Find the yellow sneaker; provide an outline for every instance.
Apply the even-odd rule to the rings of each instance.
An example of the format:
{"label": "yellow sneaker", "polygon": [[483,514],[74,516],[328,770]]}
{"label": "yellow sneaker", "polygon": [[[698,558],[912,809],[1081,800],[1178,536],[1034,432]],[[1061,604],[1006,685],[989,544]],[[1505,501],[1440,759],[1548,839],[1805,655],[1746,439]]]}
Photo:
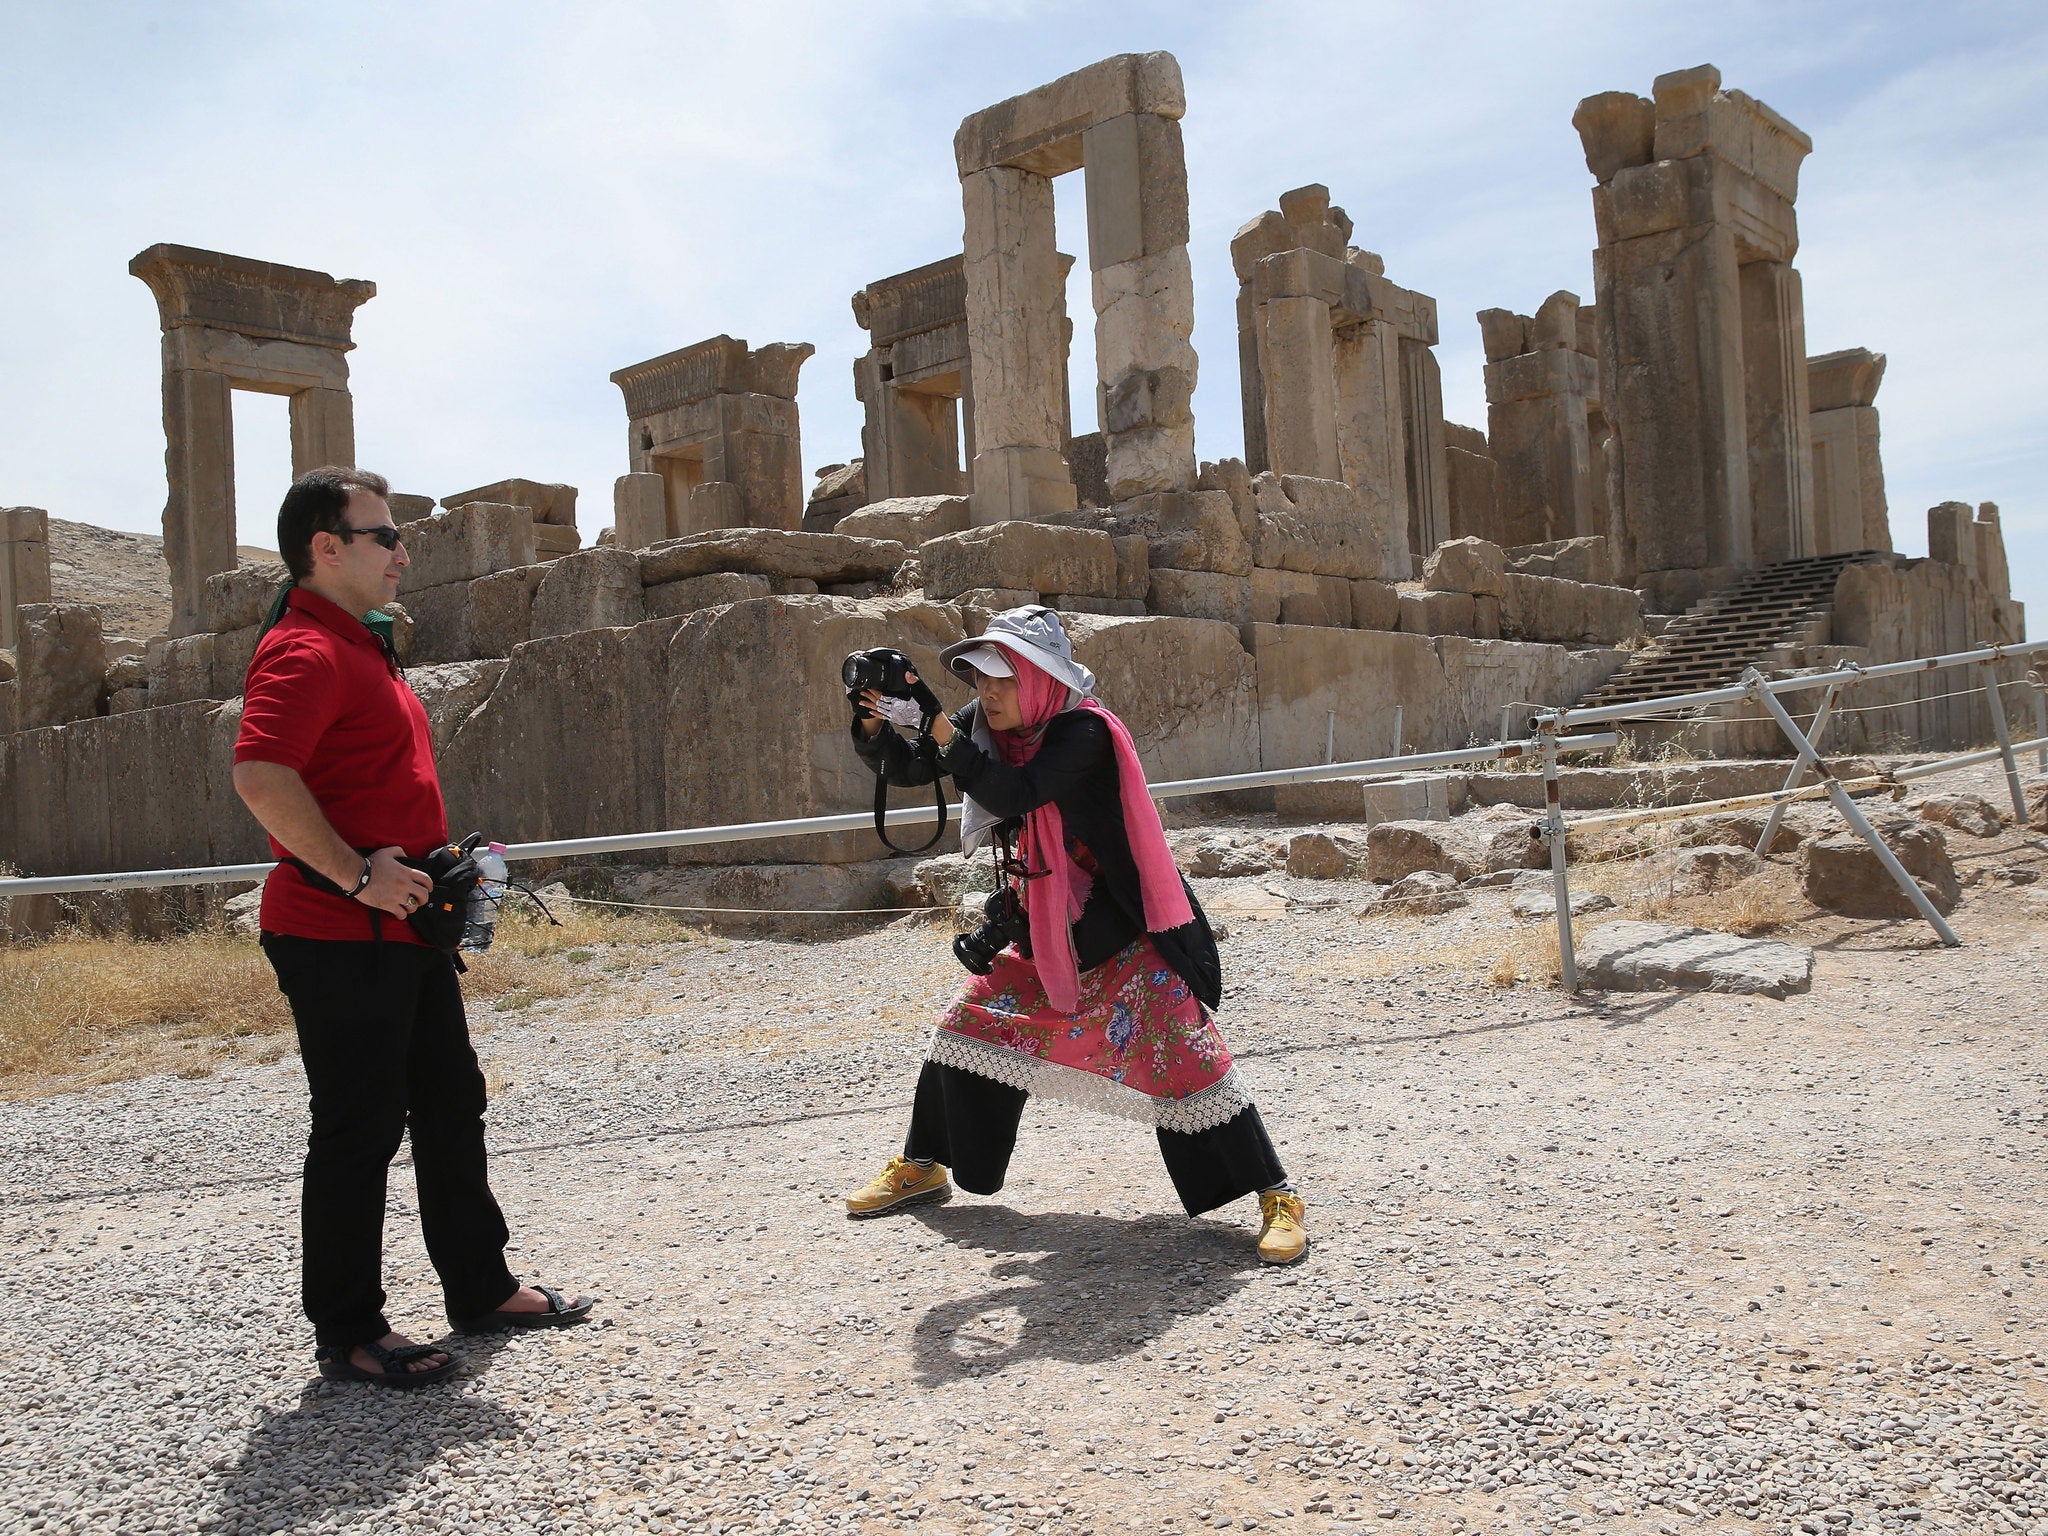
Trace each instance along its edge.
{"label": "yellow sneaker", "polygon": [[1310,1242],[1304,1225],[1305,1204],[1299,1195],[1284,1191],[1268,1191],[1259,1195],[1263,1224],[1258,1243],[1258,1256],[1262,1262],[1272,1265],[1292,1264],[1304,1256]]}
{"label": "yellow sneaker", "polygon": [[878,1177],[866,1186],[845,1197],[850,1218],[862,1218],[874,1216],[906,1205],[948,1199],[952,1191],[947,1168],[935,1163],[925,1168],[901,1155],[892,1158]]}

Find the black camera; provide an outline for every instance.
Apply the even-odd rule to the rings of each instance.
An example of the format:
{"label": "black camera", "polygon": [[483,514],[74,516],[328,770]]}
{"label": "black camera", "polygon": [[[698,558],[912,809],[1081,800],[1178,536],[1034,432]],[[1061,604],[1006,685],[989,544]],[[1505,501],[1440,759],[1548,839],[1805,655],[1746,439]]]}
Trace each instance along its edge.
{"label": "black camera", "polygon": [[953,942],[953,952],[964,968],[977,975],[989,975],[996,955],[1013,943],[1025,958],[1031,958],[1029,919],[1023,904],[1013,888],[1006,885],[989,896],[984,904],[985,922],[973,932],[957,936]]}
{"label": "black camera", "polygon": [[916,686],[909,680],[915,664],[903,653],[893,648],[875,648],[848,654],[842,665],[842,681],[849,698],[857,698],[860,693],[870,690],[892,697],[911,698],[916,696]]}

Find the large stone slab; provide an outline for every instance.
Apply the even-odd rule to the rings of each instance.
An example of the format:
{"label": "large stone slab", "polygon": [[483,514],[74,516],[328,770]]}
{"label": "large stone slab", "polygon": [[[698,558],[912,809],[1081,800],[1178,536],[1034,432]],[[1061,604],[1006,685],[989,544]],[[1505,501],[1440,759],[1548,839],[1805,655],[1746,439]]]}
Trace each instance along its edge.
{"label": "large stone slab", "polygon": [[[848,739],[849,712],[839,678],[841,662],[852,651],[887,645],[907,653],[949,709],[967,701],[966,686],[938,667],[938,651],[965,636],[959,610],[949,605],[909,604],[819,596],[758,599],[700,611],[679,622],[667,658],[668,698],[662,709],[638,728],[659,743],[666,780],[666,817],[672,826],[728,825],[865,811],[872,807],[874,780]],[[871,830],[674,852],[672,863],[849,861],[872,858],[884,851]],[[893,803],[916,804],[916,795],[904,790]],[[913,830],[899,835],[899,842],[922,837]]]}
{"label": "large stone slab", "polygon": [[1410,579],[1412,573],[1385,517],[1379,516],[1353,488],[1341,481],[1262,474],[1253,480],[1258,525],[1252,541],[1255,562],[1258,566],[1349,578],[1369,578],[1392,582]]}
{"label": "large stone slab", "polygon": [[423,665],[407,668],[406,681],[427,712],[432,743],[437,756],[445,750],[461,726],[490,695],[504,675],[508,662],[504,659],[478,659],[438,665]]}
{"label": "large stone slab", "polygon": [[[659,829],[668,824],[664,776],[664,734],[669,725],[668,646],[681,620],[666,619],[624,628],[600,628],[532,640],[517,647],[490,694],[462,720],[441,752],[440,773],[452,831],[483,830],[495,839],[512,842]],[[706,717],[698,726],[708,732],[731,728],[731,719]],[[719,669],[742,674],[747,670],[728,657]],[[765,745],[742,728],[757,751]]]}
{"label": "large stone slab", "polygon": [[107,665],[100,612],[93,604],[26,603],[16,611],[18,643],[16,653],[18,729],[26,730],[58,725],[99,715]]}
{"label": "large stone slab", "polygon": [[722,528],[656,544],[639,555],[642,585],[652,586],[718,571],[737,572],[826,583],[856,582],[891,578],[911,553],[902,543],[844,535],[758,528]]}
{"label": "large stone slab", "polygon": [[1436,750],[1465,744],[1465,713],[1450,689],[1434,643],[1426,637],[1387,632],[1253,622],[1244,631],[1257,664],[1261,760],[1266,769],[1300,767],[1325,761],[1334,713],[1336,761],[1358,761],[1392,754],[1395,707],[1403,708],[1403,739],[1416,750]]}
{"label": "large stone slab", "polygon": [[1243,577],[1253,566],[1253,552],[1230,494],[1220,489],[1153,493],[1132,498],[1117,509],[1125,519],[1136,519],[1148,536],[1150,567],[1215,573]]}
{"label": "large stone slab", "polygon": [[1472,594],[1498,597],[1504,594],[1507,571],[1507,555],[1498,545],[1475,536],[1444,541],[1425,560],[1422,582],[1427,591]]}
{"label": "large stone slab", "polygon": [[1150,781],[1158,782],[1254,771],[1260,759],[1256,669],[1232,624],[1192,618],[1073,615],[1062,617],[1077,659],[1096,673],[1100,701],[1126,722]]}
{"label": "large stone slab", "polygon": [[575,511],[578,489],[571,485],[541,482],[522,478],[511,478],[442,498],[441,506],[451,509],[473,503],[488,503],[524,507],[530,510],[535,523],[570,528],[576,525]]}
{"label": "large stone slab", "polygon": [[979,527],[929,540],[921,548],[926,596],[938,602],[975,588],[1026,590],[1083,596],[1116,597],[1119,575],[1117,555],[1110,536],[1100,531],[1013,520]]}
{"label": "large stone slab", "polygon": [[1743,938],[1702,929],[1633,921],[1615,921],[1575,933],[1575,952],[1582,984],[1593,988],[1624,991],[1707,990],[1782,998],[1810,990],[1814,959],[1810,948],[1779,941]]}
{"label": "large stone slab", "polygon": [[1640,638],[1644,632],[1639,594],[1632,590],[1511,572],[1505,576],[1506,590],[1501,603],[1501,632],[1505,638],[1573,644],[1615,645]]}
{"label": "large stone slab", "polygon": [[[1884,868],[1871,846],[1859,834],[1845,830],[1806,842],[1800,847],[1799,862],[1802,891],[1816,906],[1847,916],[1870,918],[1914,918],[1919,915],[1912,901]],[[1889,816],[1873,821],[1874,828],[1941,914],[1952,911],[1960,895],[1960,884],[1939,827],[1900,816]]]}
{"label": "large stone slab", "polygon": [[401,528],[410,562],[401,579],[400,595],[416,589],[468,580],[503,570],[534,564],[537,557],[533,514],[530,508],[485,502],[469,502],[438,516],[406,524]]}
{"label": "large stone slab", "polygon": [[1544,845],[1530,834],[1535,820],[1522,814],[1480,811],[1448,820],[1385,821],[1369,828],[1367,877],[1377,882],[1392,882],[1418,870],[1438,871],[1462,881],[1496,871],[1534,867],[1546,857]]}
{"label": "large stone slab", "polygon": [[579,630],[637,624],[647,616],[641,581],[641,557],[633,551],[613,548],[591,550],[563,556],[549,565],[532,601],[531,632],[536,637],[572,633]]}
{"label": "large stone slab", "polygon": [[931,538],[963,531],[970,526],[969,498],[950,494],[892,498],[870,503],[839,518],[832,531],[842,535],[896,542],[914,550]]}
{"label": "large stone slab", "polygon": [[280,562],[252,562],[209,576],[202,586],[199,611],[202,629],[216,633],[257,625],[265,620],[279,590],[289,581],[289,570]]}
{"label": "large stone slab", "polygon": [[1221,621],[1236,626],[1252,622],[1252,586],[1248,578],[1207,571],[1163,568],[1150,571],[1147,605],[1156,614]]}
{"label": "large stone slab", "polygon": [[764,576],[733,572],[716,572],[644,588],[648,618],[680,616],[708,607],[773,595],[771,579]]}

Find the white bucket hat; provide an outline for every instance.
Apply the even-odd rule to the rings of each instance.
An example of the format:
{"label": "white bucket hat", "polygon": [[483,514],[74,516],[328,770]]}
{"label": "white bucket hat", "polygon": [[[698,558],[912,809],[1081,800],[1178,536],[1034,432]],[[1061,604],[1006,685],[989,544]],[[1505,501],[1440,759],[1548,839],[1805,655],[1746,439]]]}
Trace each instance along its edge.
{"label": "white bucket hat", "polygon": [[1093,696],[1097,682],[1091,671],[1074,660],[1071,643],[1053,609],[1032,605],[1007,610],[993,617],[982,635],[948,646],[941,654],[941,662],[956,674],[971,681],[976,670],[995,676],[1015,675],[1004,652],[1029,661],[1083,697]]}

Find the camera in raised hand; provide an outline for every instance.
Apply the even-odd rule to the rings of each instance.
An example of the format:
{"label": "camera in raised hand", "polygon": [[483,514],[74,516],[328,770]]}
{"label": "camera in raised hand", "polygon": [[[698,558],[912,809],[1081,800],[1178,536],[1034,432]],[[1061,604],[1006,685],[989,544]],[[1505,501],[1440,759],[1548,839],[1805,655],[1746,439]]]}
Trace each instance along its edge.
{"label": "camera in raised hand", "polygon": [[[938,698],[920,678],[911,659],[899,650],[883,647],[850,653],[842,664],[842,683],[857,715],[864,718],[879,714],[893,723],[915,727],[943,710]],[[883,699],[908,701],[916,706],[916,716],[908,719],[897,718],[903,711],[870,710],[861,695],[871,692],[882,695]]]}

